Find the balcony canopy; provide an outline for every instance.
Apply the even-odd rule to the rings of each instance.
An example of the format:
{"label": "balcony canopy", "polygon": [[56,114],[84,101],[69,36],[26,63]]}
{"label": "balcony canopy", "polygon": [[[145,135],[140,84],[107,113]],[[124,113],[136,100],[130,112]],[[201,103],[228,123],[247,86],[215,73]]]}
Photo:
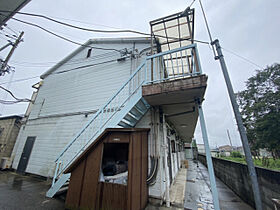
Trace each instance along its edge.
{"label": "balcony canopy", "polygon": [[[184,75],[198,71],[198,69],[194,69],[195,65],[194,64],[196,57],[196,53],[194,48],[189,49],[180,51],[176,50],[176,52],[172,51],[172,50],[187,46],[193,44],[194,34],[194,9],[190,9],[189,6],[185,11],[157,19],[150,22],[151,30],[152,41],[152,45],[154,45],[153,40],[156,40],[157,52],[163,52],[170,51],[170,53],[162,57],[163,66],[167,75],[174,75],[172,76]],[[154,52],[151,53],[154,54]]]}
{"label": "balcony canopy", "polygon": [[187,8],[185,11],[164,17],[151,21],[150,20],[152,38],[156,38],[160,46],[162,52],[167,51],[181,47],[186,46],[193,43],[194,33],[193,28],[194,30],[194,9]]}

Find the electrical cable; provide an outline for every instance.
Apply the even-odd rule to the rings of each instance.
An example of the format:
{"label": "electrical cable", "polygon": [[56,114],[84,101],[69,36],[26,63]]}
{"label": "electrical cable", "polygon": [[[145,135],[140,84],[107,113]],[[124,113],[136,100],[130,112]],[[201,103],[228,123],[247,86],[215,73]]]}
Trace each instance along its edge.
{"label": "electrical cable", "polygon": [[28,103],[31,101],[10,101],[0,100],[0,103],[6,105],[10,105],[18,103],[27,102]]}
{"label": "electrical cable", "polygon": [[1,30],[0,32],[0,36],[1,34],[0,38],[7,41],[11,41],[9,40],[11,39],[7,38],[6,34],[4,34]]}
{"label": "electrical cable", "polygon": [[[115,52],[110,52],[101,54],[97,55],[93,56],[95,57],[83,58],[75,59],[71,60],[64,64],[65,65],[70,65],[82,63],[89,61],[100,59],[113,57],[117,55],[116,54]],[[10,62],[16,65],[21,65],[25,64],[30,65],[37,67],[47,67],[51,65],[53,65],[59,63],[59,61],[57,61],[42,62],[36,63],[32,62],[18,61],[13,60]],[[128,50],[130,49],[129,47]],[[26,66],[29,67],[31,66]],[[123,50],[125,50],[124,48]]]}
{"label": "electrical cable", "polygon": [[265,69],[264,68],[250,60],[249,59],[242,56],[230,50],[226,49],[222,47],[221,47],[223,50],[227,52],[233,54],[231,55],[235,55],[235,56],[240,58],[249,63],[261,69]]}
{"label": "electrical cable", "polygon": [[40,77],[40,75],[36,75],[36,76],[24,78],[16,80],[12,80],[12,81],[0,83],[0,85],[6,84],[9,83],[13,83],[25,81],[33,79]]}
{"label": "electrical cable", "polygon": [[[210,43],[213,43],[213,41],[212,37],[208,23],[204,9],[202,4],[201,0],[199,0],[200,5],[203,15],[206,26],[210,41]],[[215,58],[216,56],[216,52],[213,45],[211,45],[212,47],[213,52],[214,56]]]}
{"label": "electrical cable", "polygon": [[21,32],[17,32],[7,25],[3,26],[5,27],[18,36],[20,33]]}
{"label": "electrical cable", "polygon": [[[6,33],[5,36],[6,36],[13,39],[17,39],[17,36],[13,33],[9,31],[6,30],[6,28],[1,30]],[[12,37],[9,37],[10,36]]]}
{"label": "electrical cable", "polygon": [[94,46],[87,45],[74,41],[63,36],[57,34],[36,24],[21,20],[14,18],[10,18],[17,21],[31,26],[36,27],[52,35],[69,42],[71,43],[85,47],[91,48],[92,49],[107,50],[121,52],[121,51],[116,49],[110,48],[92,47]]}
{"label": "electrical cable", "polygon": [[[113,63],[111,62],[115,62],[119,59],[114,59],[112,60],[106,61],[98,63],[85,65],[84,66],[80,66],[75,68],[70,69],[57,72],[53,73],[52,73],[49,75],[54,74],[58,74],[65,73],[67,72],[81,69],[94,66],[102,64]],[[127,57],[122,57],[124,58],[128,58],[129,56]]]}
{"label": "electrical cable", "polygon": [[[17,19],[12,17],[11,19],[12,19],[25,24],[28,25],[39,28],[40,29],[52,35],[69,42],[71,43],[85,47],[91,48],[92,49],[107,50],[121,52],[120,50],[115,49],[111,48],[107,48],[95,47],[83,44],[72,40],[60,35],[53,32],[39,25],[29,22]],[[1,16],[6,16],[4,15],[0,13]]]}
{"label": "electrical cable", "polygon": [[[113,59],[115,60],[111,60],[98,63],[86,65],[70,69],[65,70],[58,72],[56,72],[49,75],[57,74],[67,73],[65,72],[67,72],[76,70],[89,67],[93,66],[97,66],[97,65],[109,63],[117,61],[119,59]],[[12,80],[14,81],[0,83],[0,85],[6,84],[8,83],[12,83],[25,81],[37,78],[41,76],[42,75],[36,75],[38,76],[24,78],[16,80]]]}
{"label": "electrical cable", "polygon": [[[244,57],[222,47],[220,47],[224,50],[236,56],[253,65],[259,68],[264,69],[264,68],[250,60]],[[206,16],[203,6],[201,2],[201,0],[199,0],[201,9],[203,14],[207,30],[211,43],[213,42],[212,36],[210,30]],[[215,52],[214,47],[215,46],[211,45],[212,47],[212,51],[213,49],[214,56],[216,56],[216,50]]]}
{"label": "electrical cable", "polygon": [[190,7],[194,4],[195,0],[193,0],[191,4],[188,6]]}
{"label": "electrical cable", "polygon": [[[30,16],[37,17],[49,20],[62,25],[69,27],[90,32],[105,33],[133,33],[141,35],[149,36],[151,35],[143,32],[141,32],[134,30],[126,30],[128,29],[122,30],[105,30],[93,29],[76,26],[72,24],[67,23],[54,19],[44,15],[36,14],[32,13],[18,12],[14,12],[18,14]],[[9,12],[11,11],[1,10],[0,11],[1,12]]]}
{"label": "electrical cable", "polygon": [[[151,34],[138,31],[134,30],[127,29],[123,30],[104,30],[87,28],[81,27],[71,24],[63,22],[47,16],[38,14],[21,12],[15,12],[15,13],[23,15],[31,16],[36,17],[43,18],[56,23],[59,24],[69,27],[85,31],[99,33],[133,33],[146,36],[151,36]],[[169,37],[167,38],[179,41],[189,40],[191,39],[183,39],[175,37]],[[35,25],[37,24],[29,23],[26,21],[24,21],[14,18],[10,18],[20,22],[31,25],[31,24]],[[208,42],[203,41],[199,40],[195,40],[193,39],[192,41],[205,44],[208,44]],[[157,37],[166,38],[166,36],[156,35],[153,36]],[[70,40],[72,43],[81,45],[81,43],[75,42],[71,40]],[[11,11],[1,10],[0,11],[1,12],[9,12]],[[37,25],[36,27],[39,27],[43,30],[41,26]],[[4,15],[0,13],[0,15],[6,16]],[[66,40],[67,41],[69,41],[69,40],[70,39]],[[49,30],[48,34],[50,32]],[[61,35],[60,38],[62,37]]]}
{"label": "electrical cable", "polygon": [[31,102],[31,100],[26,98],[24,99],[20,99],[15,96],[11,91],[1,86],[0,85],[0,89],[2,89],[7,92],[15,99],[18,101],[24,101]]}

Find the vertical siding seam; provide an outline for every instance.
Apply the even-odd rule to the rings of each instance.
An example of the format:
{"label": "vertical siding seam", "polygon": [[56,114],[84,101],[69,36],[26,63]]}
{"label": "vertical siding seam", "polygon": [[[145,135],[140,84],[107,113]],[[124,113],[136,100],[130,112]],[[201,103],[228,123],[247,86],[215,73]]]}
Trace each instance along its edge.
{"label": "vertical siding seam", "polygon": [[82,194],[84,182],[85,173],[87,164],[87,158],[89,157],[86,157],[84,161],[85,161],[84,165],[85,164],[83,169],[82,180],[80,189],[79,198],[78,206],[80,207],[81,204]]}

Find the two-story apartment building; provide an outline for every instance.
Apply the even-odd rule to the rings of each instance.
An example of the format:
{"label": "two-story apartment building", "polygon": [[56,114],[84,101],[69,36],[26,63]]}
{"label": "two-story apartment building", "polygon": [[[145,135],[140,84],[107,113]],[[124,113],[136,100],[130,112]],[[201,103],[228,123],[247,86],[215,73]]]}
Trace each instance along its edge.
{"label": "two-story apartment building", "polygon": [[[53,185],[46,195],[51,198],[69,178],[71,183],[70,173],[64,173],[87,149],[102,134],[106,128],[149,128],[147,151],[148,169],[145,182],[148,186],[148,196],[168,202],[169,188],[181,165],[181,161],[184,157],[183,146],[185,142],[191,142],[198,117],[197,105],[195,101],[203,98],[205,92],[207,77],[202,73],[197,48],[193,41],[193,9],[186,13],[179,13],[153,21],[151,20],[152,38],[128,38],[96,39],[90,40],[76,50],[41,76],[42,81],[26,124],[22,127],[17,142],[17,147],[14,151],[15,158],[13,164],[13,168],[20,172],[25,172],[40,175],[46,177],[54,177]],[[102,164],[99,174],[102,181],[105,170]]]}

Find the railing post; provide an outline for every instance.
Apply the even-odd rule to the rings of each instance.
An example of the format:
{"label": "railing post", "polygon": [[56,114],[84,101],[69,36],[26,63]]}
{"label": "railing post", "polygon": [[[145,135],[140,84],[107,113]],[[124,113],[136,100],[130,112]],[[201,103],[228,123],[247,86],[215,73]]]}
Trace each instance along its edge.
{"label": "railing post", "polygon": [[145,79],[147,83],[148,81],[148,68],[147,70],[148,63],[147,65],[148,60],[146,58],[145,63],[145,73],[146,71],[145,75],[146,73],[145,78],[147,79]]}
{"label": "railing post", "polygon": [[58,170],[60,162],[61,161],[57,161],[54,175],[52,182],[52,187],[55,183],[55,182]]}
{"label": "railing post", "polygon": [[199,71],[196,73],[202,74],[202,70],[200,60],[198,51],[196,43],[194,47],[195,51],[195,57],[197,65]]}
{"label": "railing post", "polygon": [[211,188],[214,206],[215,210],[220,210],[219,203],[218,194],[216,186],[216,182],[214,172],[211,154],[210,151],[209,143],[208,138],[204,116],[201,104],[200,99],[196,99],[196,104],[198,108],[199,115],[201,128],[204,145],[205,149],[207,164],[207,166],[209,174]]}

